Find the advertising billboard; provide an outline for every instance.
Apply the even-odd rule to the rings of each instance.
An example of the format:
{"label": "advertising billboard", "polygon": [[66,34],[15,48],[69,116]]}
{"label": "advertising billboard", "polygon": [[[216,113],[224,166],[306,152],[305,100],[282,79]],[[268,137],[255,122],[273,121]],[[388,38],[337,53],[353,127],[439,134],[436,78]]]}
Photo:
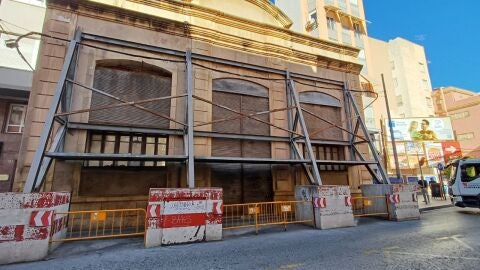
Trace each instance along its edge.
{"label": "advertising billboard", "polygon": [[[452,128],[451,122],[449,117],[435,118],[437,117],[427,117],[423,118],[411,118],[391,119],[391,125],[393,129],[394,137],[396,141],[439,141],[454,140],[454,134]],[[388,120],[385,120],[385,124],[387,132],[387,141],[391,140],[390,132]]]}
{"label": "advertising billboard", "polygon": [[444,161],[444,157],[442,145],[441,143],[431,142],[429,143],[425,143],[425,150],[427,158],[428,166],[432,167],[436,167],[438,163],[440,163]]}

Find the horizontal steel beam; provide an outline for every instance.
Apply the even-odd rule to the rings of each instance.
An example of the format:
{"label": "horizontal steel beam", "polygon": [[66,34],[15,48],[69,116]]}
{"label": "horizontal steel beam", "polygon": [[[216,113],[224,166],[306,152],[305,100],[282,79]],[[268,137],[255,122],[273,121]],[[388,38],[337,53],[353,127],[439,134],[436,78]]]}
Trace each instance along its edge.
{"label": "horizontal steel beam", "polygon": [[64,160],[107,160],[130,161],[184,161],[188,158],[186,156],[166,155],[148,155],[126,154],[118,154],[96,153],[70,153],[62,152],[64,153],[52,152],[46,152],[45,156],[57,159]]}
{"label": "horizontal steel beam", "polygon": [[[65,152],[61,153],[57,152],[46,152],[44,156],[56,159],[65,160],[99,160],[132,161],[173,161],[182,162],[186,160],[188,156],[174,155],[147,155],[125,154],[90,153],[81,153]],[[228,157],[195,157],[195,162],[222,163],[236,163],[259,164],[295,164],[310,163],[310,160],[294,159],[282,159],[260,158],[250,158]],[[376,164],[376,161],[358,161],[336,160],[316,160],[316,164],[327,165],[359,165]]]}
{"label": "horizontal steel beam", "polygon": [[114,126],[97,124],[85,123],[76,123],[68,122],[68,128],[71,129],[89,130],[98,131],[114,132],[137,133],[151,134],[160,135],[178,135],[180,136],[185,135],[183,129],[170,129],[148,128],[131,127],[119,126]]}
{"label": "horizontal steel beam", "polygon": [[[282,159],[260,158],[251,158],[229,157],[196,157],[195,161],[199,162],[220,163],[237,163],[268,164],[298,164],[311,163],[311,160],[299,159]],[[373,164],[377,163],[374,161],[358,161],[336,160],[316,160],[316,163],[322,165],[349,165],[353,166],[360,165]]]}
{"label": "horizontal steel beam", "polygon": [[[160,135],[174,135],[183,136],[184,132],[183,129],[170,129],[148,128],[118,126],[95,124],[90,123],[68,122],[68,129],[92,130],[95,131],[117,132],[134,133],[140,133]],[[231,139],[238,139],[260,141],[285,142],[290,142],[289,137],[259,135],[234,134],[200,131],[195,131],[193,136],[200,137],[220,138]],[[313,144],[346,146],[350,145],[348,141],[310,140]],[[303,139],[297,139],[296,142],[304,142]]]}
{"label": "horizontal steel beam", "polygon": [[289,137],[272,136],[260,135],[235,134],[211,132],[199,131],[195,131],[194,134],[197,137],[208,137],[215,138],[236,139],[250,140],[261,141],[284,142],[289,142]]}

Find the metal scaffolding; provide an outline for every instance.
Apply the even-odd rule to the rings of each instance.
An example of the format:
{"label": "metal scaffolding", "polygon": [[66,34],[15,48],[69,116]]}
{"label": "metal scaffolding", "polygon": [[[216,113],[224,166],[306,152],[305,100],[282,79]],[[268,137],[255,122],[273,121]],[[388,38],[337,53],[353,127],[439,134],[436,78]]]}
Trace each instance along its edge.
{"label": "metal scaffolding", "polygon": [[[48,113],[45,120],[45,124],[24,187],[24,192],[38,191],[53,159],[66,160],[102,160],[167,161],[184,162],[186,166],[188,187],[195,187],[195,162],[248,163],[263,164],[301,164],[304,168],[307,176],[312,184],[322,185],[319,165],[331,164],[351,166],[364,165],[377,183],[390,183],[352,94],[344,82],[325,79],[297,73],[199,54],[175,50],[118,39],[84,33],[77,30],[74,37],[69,43],[63,66]],[[110,49],[117,47],[136,50],[180,59],[179,60],[152,58],[153,59],[186,64],[186,93],[180,95],[133,101],[123,99],[76,81],[75,77],[80,45],[132,56],[131,54]],[[250,114],[246,114],[195,95],[193,89],[193,66],[206,67],[196,62],[206,62],[236,67],[258,72],[263,72],[277,75],[284,79],[274,79],[285,82],[286,86],[287,107]],[[85,153],[70,153],[64,151],[65,136],[69,130],[108,131],[183,136],[184,140],[184,155],[164,155]],[[289,142],[292,149],[290,159],[219,157],[197,157],[194,152],[194,137],[224,138],[276,142]],[[346,129],[316,115],[302,107],[294,83],[304,80],[317,83],[326,83],[343,88],[344,106],[346,118]],[[122,107],[134,107],[145,112],[178,124],[181,128],[150,128],[69,122],[69,115]],[[287,137],[277,136],[253,135],[200,131],[195,131],[195,127],[241,118],[246,118],[289,133]],[[71,110],[73,85],[120,102],[115,104],[73,111]],[[324,122],[349,134],[347,141],[339,140],[314,140],[309,134],[304,117],[304,113]],[[185,123],[143,106],[144,103],[178,98],[185,98]],[[194,100],[216,106],[233,113],[237,116],[194,125]],[[311,144],[334,145],[349,147],[350,160],[316,160]],[[287,110],[288,120],[288,128],[284,128],[258,118],[258,116]],[[357,148],[357,144],[367,144],[375,160],[367,160]],[[306,157],[302,153],[300,144],[304,144]],[[54,122],[60,126],[54,132]],[[47,143],[53,139],[47,152]],[[100,44],[105,46],[98,46],[92,44]]]}

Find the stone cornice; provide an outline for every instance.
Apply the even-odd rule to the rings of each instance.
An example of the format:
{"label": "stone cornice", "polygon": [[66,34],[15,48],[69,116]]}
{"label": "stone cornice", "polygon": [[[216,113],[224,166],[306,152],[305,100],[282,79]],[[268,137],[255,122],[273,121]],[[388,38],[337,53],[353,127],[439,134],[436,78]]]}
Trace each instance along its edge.
{"label": "stone cornice", "polygon": [[224,13],[220,11],[211,9],[188,3],[180,3],[174,0],[165,0],[161,1],[149,0],[127,0],[130,2],[138,3],[178,13],[185,15],[203,19],[220,24],[260,34],[278,38],[321,49],[332,52],[350,56],[357,57],[359,52],[357,48],[350,46],[343,45],[325,40],[320,39],[278,27],[273,26],[260,23]]}
{"label": "stone cornice", "polygon": [[480,105],[480,97],[478,97],[476,98],[468,99],[468,101],[458,105],[450,107],[447,107],[448,112],[455,111],[459,110],[466,109],[479,105]]}
{"label": "stone cornice", "polygon": [[277,6],[270,4],[268,0],[244,0],[260,7],[269,13],[282,24],[284,28],[289,29],[293,23]]}
{"label": "stone cornice", "polygon": [[[221,46],[272,57],[281,57],[285,60],[323,67],[344,72],[359,73],[362,66],[352,61],[347,61],[326,55],[322,55],[294,49],[290,46],[280,46],[275,44],[242,38],[208,28],[146,14],[139,12],[87,1],[75,0],[68,1],[64,0],[50,0],[47,7],[67,11],[73,11],[83,16],[129,25],[141,28],[199,40]],[[180,14],[205,18],[232,27],[243,28],[250,32],[277,37],[291,43],[296,42],[302,45],[323,50],[331,53],[353,57],[358,54],[358,49],[339,45],[305,36],[283,29],[230,17],[229,15],[213,14],[203,11],[199,13],[184,7],[192,4],[182,2],[180,7],[178,2],[171,0],[158,1],[144,0],[129,0],[129,2],[139,2],[153,4],[155,8],[159,8]]]}

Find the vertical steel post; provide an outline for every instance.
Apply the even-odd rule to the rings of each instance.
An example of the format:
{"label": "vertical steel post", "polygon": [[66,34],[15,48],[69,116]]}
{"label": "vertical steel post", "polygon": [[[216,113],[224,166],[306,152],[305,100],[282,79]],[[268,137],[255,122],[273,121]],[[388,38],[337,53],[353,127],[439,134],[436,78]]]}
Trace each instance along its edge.
{"label": "vertical steel post", "polygon": [[361,117],[361,116],[360,112],[352,95],[348,89],[347,89],[346,93],[350,99],[351,104],[355,114],[359,122],[361,128],[367,139],[367,142],[371,150],[377,166],[382,178],[384,183],[389,183],[390,185],[390,182],[382,165],[376,149],[374,145],[373,144],[365,124],[364,123]]}
{"label": "vertical steel post", "polygon": [[[355,153],[352,148],[353,143],[355,139],[355,136],[353,136],[357,133],[352,133],[352,125],[353,119],[349,100],[346,92],[348,87],[347,83],[346,81],[344,86],[343,86],[344,106],[346,117],[345,121],[346,119],[347,128],[350,133],[348,134],[350,143],[350,146],[348,147],[350,155],[350,159],[352,160],[356,160],[356,156]],[[357,120],[358,122],[358,117]]]}
{"label": "vertical steel post", "polygon": [[43,159],[45,150],[52,130],[55,114],[59,106],[65,86],[67,75],[71,67],[71,63],[75,53],[77,45],[80,40],[81,33],[78,29],[75,34],[75,38],[70,41],[64,62],[54,94],[48,113],[45,119],[44,127],[40,137],[38,145],[33,159],[31,165],[24,188],[24,193],[28,193],[34,191]]}
{"label": "vertical steel post", "polygon": [[395,141],[392,124],[391,121],[391,115],[389,105],[388,97],[387,93],[383,74],[381,74],[382,83],[384,92],[386,107],[388,119],[388,123],[391,137],[392,147],[393,151],[396,170],[397,179],[402,179],[399,164],[396,146]]}
{"label": "vertical steel post", "polygon": [[190,189],[195,187],[194,162],[194,153],[193,122],[193,87],[193,81],[192,58],[192,54],[190,50],[186,54],[186,69],[187,91],[187,164],[188,170],[187,174],[188,186]]}
{"label": "vertical steel post", "polygon": [[[287,120],[288,130],[294,131],[293,114],[293,110],[287,110]],[[287,105],[288,108],[291,108],[292,104],[291,96],[288,85],[288,81],[286,77],[285,80]],[[290,157],[291,159],[295,158],[295,153],[294,155],[295,150],[293,144],[293,133],[289,133],[290,145],[291,146]]]}
{"label": "vertical steel post", "polygon": [[322,185],[322,183],[316,160],[312,147],[306,124],[304,120],[298,95],[297,94],[292,80],[290,76],[289,70],[286,74],[290,91],[292,97],[296,107],[297,107],[297,114],[298,118],[303,134],[305,138],[305,144],[307,148],[307,152],[311,161],[312,168],[314,180],[316,185]]}

